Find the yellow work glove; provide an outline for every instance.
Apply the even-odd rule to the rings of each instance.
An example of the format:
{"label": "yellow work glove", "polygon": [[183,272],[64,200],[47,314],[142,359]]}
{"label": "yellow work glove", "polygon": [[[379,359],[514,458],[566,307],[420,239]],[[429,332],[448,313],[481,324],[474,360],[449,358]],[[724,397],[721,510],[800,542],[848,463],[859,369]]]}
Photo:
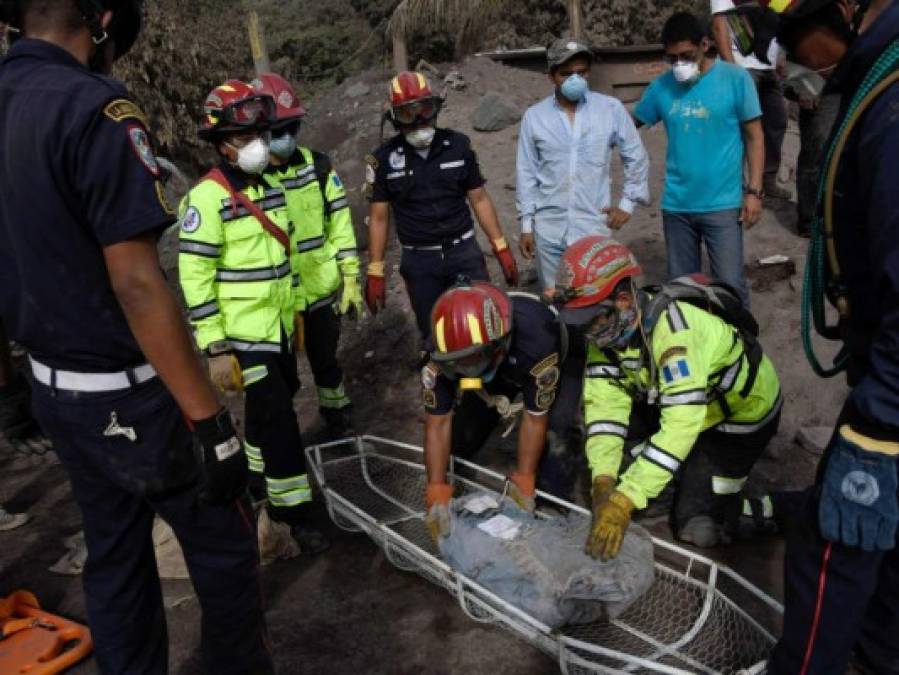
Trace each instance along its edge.
{"label": "yellow work glove", "polygon": [[358,275],[345,275],[343,278],[343,287],[339,301],[338,310],[341,315],[346,315],[351,312],[354,318],[361,318],[363,313],[363,299],[361,283]]}
{"label": "yellow work glove", "polygon": [[302,312],[297,312],[294,316],[294,329],[293,342],[295,350],[298,353],[305,350],[305,339],[304,318]]}
{"label": "yellow work glove", "polygon": [[226,392],[238,392],[243,390],[243,380],[242,371],[236,356],[232,353],[224,353],[208,357],[208,365],[210,377],[213,385]]}
{"label": "yellow work glove", "polygon": [[536,506],[535,501],[535,496],[536,492],[535,485],[536,477],[532,474],[523,474],[515,472],[509,477],[508,482],[507,495],[514,501],[518,507],[529,514],[533,514]]}
{"label": "yellow work glove", "polygon": [[593,520],[590,533],[587,541],[586,552],[594,558],[599,558],[604,562],[615,558],[620,551],[626,531],[630,523],[634,505],[629,498],[617,490],[613,491],[604,495],[600,493],[593,496]]}

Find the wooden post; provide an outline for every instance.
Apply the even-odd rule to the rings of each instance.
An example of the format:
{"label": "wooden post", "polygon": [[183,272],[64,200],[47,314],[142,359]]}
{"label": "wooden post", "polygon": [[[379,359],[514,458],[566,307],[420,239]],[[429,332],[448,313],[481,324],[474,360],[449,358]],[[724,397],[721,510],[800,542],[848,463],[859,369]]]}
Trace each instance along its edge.
{"label": "wooden post", "polygon": [[271,66],[263,29],[260,24],[258,15],[256,11],[250,11],[248,25],[249,37],[255,72],[259,75],[266,72],[271,72]]}
{"label": "wooden post", "polygon": [[404,71],[409,69],[408,56],[404,32],[395,31],[392,35],[393,49],[393,65],[396,72]]}
{"label": "wooden post", "polygon": [[578,40],[582,39],[582,23],[581,0],[568,0],[568,10],[570,25],[571,36]]}

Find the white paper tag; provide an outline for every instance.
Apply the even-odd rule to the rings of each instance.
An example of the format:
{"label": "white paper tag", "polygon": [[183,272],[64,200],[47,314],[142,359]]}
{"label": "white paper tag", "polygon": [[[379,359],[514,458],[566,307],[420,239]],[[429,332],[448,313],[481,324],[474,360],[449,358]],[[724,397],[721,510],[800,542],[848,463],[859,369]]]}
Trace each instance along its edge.
{"label": "white paper tag", "polygon": [[239,439],[235,436],[225,442],[215,446],[215,451],[218,461],[225,461],[226,460],[241,450],[241,444]]}
{"label": "white paper tag", "polygon": [[464,503],[463,508],[473,514],[478,515],[488,510],[498,508],[499,504],[491,495],[481,495],[470,499]]}
{"label": "white paper tag", "polygon": [[481,530],[493,537],[509,541],[513,540],[518,536],[521,524],[502,514],[500,514],[476,526]]}

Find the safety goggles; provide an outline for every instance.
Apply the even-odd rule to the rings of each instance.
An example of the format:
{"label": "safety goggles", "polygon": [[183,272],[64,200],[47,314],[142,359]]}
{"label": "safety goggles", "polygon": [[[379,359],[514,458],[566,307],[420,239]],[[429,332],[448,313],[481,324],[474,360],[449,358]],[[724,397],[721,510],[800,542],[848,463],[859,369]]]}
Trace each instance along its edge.
{"label": "safety goggles", "polygon": [[221,112],[221,122],[225,125],[241,128],[268,128],[275,119],[276,107],[274,99],[266,94],[246,98],[226,106]]}
{"label": "safety goggles", "polygon": [[507,341],[501,340],[483,345],[473,345],[466,349],[446,354],[434,351],[432,355],[433,361],[439,365],[442,373],[453,379],[478,378],[487,372],[498,366],[505,352]]}
{"label": "safety goggles", "polygon": [[440,111],[442,106],[443,100],[437,97],[431,97],[409,103],[392,107],[393,121],[400,125],[409,126],[419,123],[427,123],[432,121],[436,118]]}
{"label": "safety goggles", "polygon": [[600,347],[606,346],[616,339],[620,331],[620,321],[619,312],[614,301],[605,301],[593,307],[593,319],[584,327],[584,335],[586,339]]}

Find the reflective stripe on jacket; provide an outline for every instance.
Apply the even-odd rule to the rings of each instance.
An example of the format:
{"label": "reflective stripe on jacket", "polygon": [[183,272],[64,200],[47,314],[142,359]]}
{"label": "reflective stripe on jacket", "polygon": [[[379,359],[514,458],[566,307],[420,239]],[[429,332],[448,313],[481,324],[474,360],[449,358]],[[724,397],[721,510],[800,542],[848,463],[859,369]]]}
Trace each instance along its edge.
{"label": "reflective stripe on jacket", "polygon": [[619,488],[639,508],[645,508],[647,500],[658,495],[686,458],[700,433],[713,427],[731,433],[748,433],[765,424],[771,414],[781,403],[779,382],[771,360],[763,355],[754,384],[745,398],[741,394],[747,382],[750,368],[737,330],[716,316],[685,302],[674,302],[662,313],[651,335],[651,356],[657,364],[657,382],[651,384],[649,365],[643,362],[640,348],[631,348],[624,351],[600,350],[591,345],[588,350],[584,397],[587,438],[586,450],[593,478],[600,475],[618,476],[633,401],[653,390],[658,393],[654,404],[661,407],[660,429],[642,446],[640,456],[621,477]]}

